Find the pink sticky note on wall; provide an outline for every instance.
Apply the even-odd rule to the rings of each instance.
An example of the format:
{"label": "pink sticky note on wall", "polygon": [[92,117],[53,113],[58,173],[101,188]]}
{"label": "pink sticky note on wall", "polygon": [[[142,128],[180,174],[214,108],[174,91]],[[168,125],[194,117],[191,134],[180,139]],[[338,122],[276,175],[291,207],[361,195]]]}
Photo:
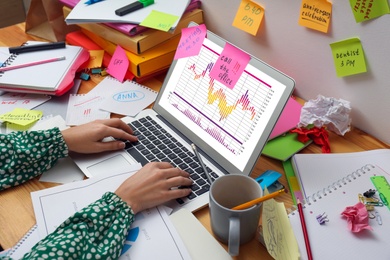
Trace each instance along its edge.
{"label": "pink sticky note on wall", "polygon": [[250,60],[250,55],[244,52],[230,44],[226,43],[224,48],[218,59],[210,72],[209,76],[220,82],[229,88],[233,89],[236,83],[242,74]]}
{"label": "pink sticky note on wall", "polygon": [[177,59],[187,57],[194,56],[198,54],[200,50],[205,37],[207,33],[207,29],[205,25],[201,24],[202,25],[195,26],[193,27],[183,28],[181,32],[181,38],[176,51],[174,59],[176,60]]}
{"label": "pink sticky note on wall", "polygon": [[118,45],[113,55],[107,68],[107,72],[112,76],[121,82],[123,82],[124,78],[129,66],[129,61],[123,48],[122,48]]}

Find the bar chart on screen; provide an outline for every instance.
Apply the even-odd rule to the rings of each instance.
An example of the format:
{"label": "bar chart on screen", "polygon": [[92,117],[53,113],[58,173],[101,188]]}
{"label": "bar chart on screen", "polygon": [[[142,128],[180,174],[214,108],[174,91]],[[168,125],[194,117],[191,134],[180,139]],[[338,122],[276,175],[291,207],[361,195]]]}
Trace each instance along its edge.
{"label": "bar chart on screen", "polygon": [[170,95],[170,104],[199,126],[209,135],[220,143],[233,154],[238,155],[242,152],[262,117],[273,95],[273,89],[265,83],[249,72],[245,71],[233,89],[229,89],[209,76],[210,71],[214,65],[218,55],[206,48],[199,56],[188,59],[185,70],[182,74],[175,88]]}

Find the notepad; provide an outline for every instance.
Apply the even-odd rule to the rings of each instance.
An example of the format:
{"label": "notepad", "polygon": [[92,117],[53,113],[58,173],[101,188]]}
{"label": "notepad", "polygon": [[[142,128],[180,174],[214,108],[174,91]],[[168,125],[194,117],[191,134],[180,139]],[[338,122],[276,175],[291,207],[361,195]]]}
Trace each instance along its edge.
{"label": "notepad", "polygon": [[[66,45],[66,48],[30,52],[18,54],[12,54],[3,65],[3,67],[14,65],[18,65],[38,61],[65,56],[64,60],[47,63],[1,72],[0,73],[0,89],[11,92],[33,93],[37,93],[55,95],[61,95],[68,91],[72,86],[76,71],[89,59],[89,53],[81,47],[77,46]],[[43,43],[38,41],[29,41],[25,43],[26,45]]]}
{"label": "notepad", "polygon": [[[374,207],[381,217],[381,223],[375,218],[369,219],[369,224],[373,230],[365,230],[355,233],[349,230],[347,220],[341,216],[341,212],[348,206],[354,206],[359,202],[358,198],[358,194],[375,188],[370,178],[371,176],[385,175],[388,180],[390,180],[389,175],[382,171],[382,165],[361,164],[350,172],[345,172],[337,179],[332,180],[328,183],[322,183],[322,188],[313,193],[307,195],[307,202],[304,206],[303,210],[313,259],[319,260],[338,259],[390,259],[389,240],[390,242],[390,212],[387,207]],[[288,216],[298,243],[302,260],[308,259],[301,225],[298,211],[294,211]],[[322,225],[319,224],[316,217],[323,214],[326,215],[329,221]],[[310,183],[306,182],[304,187],[309,187]]]}

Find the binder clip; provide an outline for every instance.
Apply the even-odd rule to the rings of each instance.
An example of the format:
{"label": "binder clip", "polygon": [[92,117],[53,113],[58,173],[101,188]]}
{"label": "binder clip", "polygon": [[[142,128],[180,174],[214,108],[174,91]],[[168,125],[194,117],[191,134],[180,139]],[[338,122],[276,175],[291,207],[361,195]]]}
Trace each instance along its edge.
{"label": "binder clip", "polygon": [[282,189],[284,189],[284,187],[278,180],[282,175],[279,173],[275,171],[271,170],[267,170],[258,177],[255,179],[259,184],[263,190],[266,188],[267,188],[270,193],[272,193]]}
{"label": "binder clip", "polygon": [[377,190],[371,189],[369,189],[369,190],[363,193],[363,195],[367,198],[371,198],[375,195],[376,191]]}
{"label": "binder clip", "polygon": [[325,215],[325,211],[323,214],[320,214],[316,216],[316,218],[319,224],[322,225],[329,221],[327,217],[327,215]]}

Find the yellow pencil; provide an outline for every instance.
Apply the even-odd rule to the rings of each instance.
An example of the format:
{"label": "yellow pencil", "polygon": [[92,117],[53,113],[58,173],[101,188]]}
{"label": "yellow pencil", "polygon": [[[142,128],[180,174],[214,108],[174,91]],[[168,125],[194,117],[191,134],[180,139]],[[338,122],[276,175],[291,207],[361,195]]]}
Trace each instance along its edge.
{"label": "yellow pencil", "polygon": [[240,210],[248,208],[254,205],[264,201],[275,197],[279,195],[284,192],[285,192],[285,189],[281,189],[281,190],[275,192],[264,196],[247,202],[237,206],[233,207],[232,210]]}

